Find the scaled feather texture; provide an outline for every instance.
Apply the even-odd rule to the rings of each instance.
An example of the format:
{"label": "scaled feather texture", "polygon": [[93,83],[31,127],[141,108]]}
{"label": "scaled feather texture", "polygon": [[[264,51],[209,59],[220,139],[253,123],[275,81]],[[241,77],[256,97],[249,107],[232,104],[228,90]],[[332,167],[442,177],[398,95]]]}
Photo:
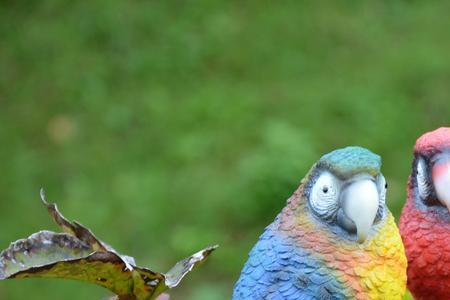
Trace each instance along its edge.
{"label": "scaled feather texture", "polygon": [[[270,225],[265,230],[252,250],[234,289],[232,300],[269,299],[394,299],[402,299],[405,292],[406,280],[406,260],[400,236],[393,217],[384,202],[385,182],[380,172],[381,162],[380,157],[363,148],[357,147],[346,147],[332,152],[322,157],[311,169],[292,196],[287,201],[287,205]],[[373,201],[361,192],[354,193],[350,190],[354,183],[367,183],[368,192],[372,182],[378,189],[373,193],[379,193],[378,206],[374,208],[363,201]],[[316,212],[311,204],[311,197],[320,202],[320,194],[329,196],[331,191],[335,194],[335,203],[329,205],[330,213]],[[359,230],[365,224],[359,225],[358,214],[372,216],[369,229],[363,240],[358,240]],[[351,205],[361,205],[361,211],[357,211],[353,218]],[[375,212],[372,215],[364,211],[364,207]],[[327,197],[324,205],[330,202]],[[353,201],[350,206],[347,201]]]}
{"label": "scaled feather texture", "polygon": [[416,300],[450,300],[450,213],[448,208],[450,201],[449,197],[450,191],[450,128],[440,128],[423,135],[418,139],[414,148],[414,158],[411,175],[408,182],[407,191],[407,201],[403,209],[400,220],[400,229],[408,260],[408,287]]}

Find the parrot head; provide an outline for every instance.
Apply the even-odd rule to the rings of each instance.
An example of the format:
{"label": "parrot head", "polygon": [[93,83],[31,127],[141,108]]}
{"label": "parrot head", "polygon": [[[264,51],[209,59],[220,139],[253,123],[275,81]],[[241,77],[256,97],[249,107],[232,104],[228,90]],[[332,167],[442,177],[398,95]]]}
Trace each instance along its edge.
{"label": "parrot head", "polygon": [[321,222],[325,224],[328,229],[342,239],[362,243],[369,237],[373,226],[379,224],[386,214],[387,208],[385,204],[385,200],[387,185],[384,177],[380,171],[381,163],[380,157],[366,149],[359,147],[349,147],[340,149],[325,155],[314,165],[307,178],[303,192],[303,198],[308,203],[308,207],[313,215]]}
{"label": "parrot head", "polygon": [[423,135],[417,140],[414,149],[414,153],[413,172],[410,181],[410,190],[414,193],[415,205],[422,210],[429,210],[441,215],[450,215],[450,128],[443,127]]}
{"label": "parrot head", "polygon": [[321,157],[312,167],[274,222],[267,227],[250,253],[248,260],[235,287],[233,299],[355,299],[359,300],[376,299],[402,299],[406,285],[406,261],[403,245],[393,217],[385,203],[387,184],[380,170],[382,161],[379,156],[364,148],[352,146],[336,150]]}

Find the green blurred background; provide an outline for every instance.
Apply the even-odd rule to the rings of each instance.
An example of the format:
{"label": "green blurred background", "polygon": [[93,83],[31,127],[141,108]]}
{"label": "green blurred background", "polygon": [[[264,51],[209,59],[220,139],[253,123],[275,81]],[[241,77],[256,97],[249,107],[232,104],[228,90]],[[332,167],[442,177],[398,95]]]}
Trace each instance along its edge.
{"label": "green blurred background", "polygon": [[[10,242],[42,229],[56,229],[39,201],[39,187],[45,187],[50,201],[56,201],[66,216],[79,220],[120,251],[135,256],[140,264],[161,271],[167,271],[174,262],[208,245],[218,243],[221,247],[203,268],[190,275],[173,294],[174,299],[217,300],[228,299],[249,250],[265,226],[271,222],[311,165],[325,152],[347,145],[362,145],[383,156],[383,172],[389,182],[388,205],[398,218],[405,196],[405,183],[409,174],[414,140],[422,133],[448,123],[450,114],[450,75],[449,2],[443,1],[289,1],[285,2],[261,1],[77,1],[43,0],[39,1],[1,1],[0,6],[0,168],[0,248],[6,248]],[[0,299],[98,299],[107,294],[103,289],[77,282],[57,280],[0,281]]]}

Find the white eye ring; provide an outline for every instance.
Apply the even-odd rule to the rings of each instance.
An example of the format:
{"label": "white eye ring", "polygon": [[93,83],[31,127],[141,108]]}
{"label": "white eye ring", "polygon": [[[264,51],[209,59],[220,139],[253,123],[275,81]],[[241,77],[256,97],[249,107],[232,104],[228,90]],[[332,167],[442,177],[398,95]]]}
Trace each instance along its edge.
{"label": "white eye ring", "polygon": [[417,181],[417,186],[419,195],[422,199],[426,199],[431,193],[432,188],[427,172],[427,168],[426,163],[423,158],[420,157],[418,160],[417,167],[417,173],[416,177]]}
{"label": "white eye ring", "polygon": [[319,177],[314,184],[311,190],[310,199],[310,204],[316,214],[325,219],[329,219],[334,216],[337,210],[338,206],[338,202],[340,187],[340,183],[335,176],[328,172],[323,172]]}

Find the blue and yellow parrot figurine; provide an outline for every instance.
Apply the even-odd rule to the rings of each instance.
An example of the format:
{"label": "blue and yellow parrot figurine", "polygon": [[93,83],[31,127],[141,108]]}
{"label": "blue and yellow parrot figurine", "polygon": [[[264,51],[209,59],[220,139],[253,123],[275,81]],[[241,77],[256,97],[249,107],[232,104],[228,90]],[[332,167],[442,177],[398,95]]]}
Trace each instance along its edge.
{"label": "blue and yellow parrot figurine", "polygon": [[405,292],[407,263],[401,239],[393,217],[386,205],[385,200],[387,185],[384,177],[380,171],[381,161],[379,156],[362,147],[348,147],[336,150],[320,158],[301,182],[300,186],[288,200],[285,207],[272,223],[267,227],[250,253],[248,259],[234,288],[232,300],[267,299],[359,299],[402,299]]}

